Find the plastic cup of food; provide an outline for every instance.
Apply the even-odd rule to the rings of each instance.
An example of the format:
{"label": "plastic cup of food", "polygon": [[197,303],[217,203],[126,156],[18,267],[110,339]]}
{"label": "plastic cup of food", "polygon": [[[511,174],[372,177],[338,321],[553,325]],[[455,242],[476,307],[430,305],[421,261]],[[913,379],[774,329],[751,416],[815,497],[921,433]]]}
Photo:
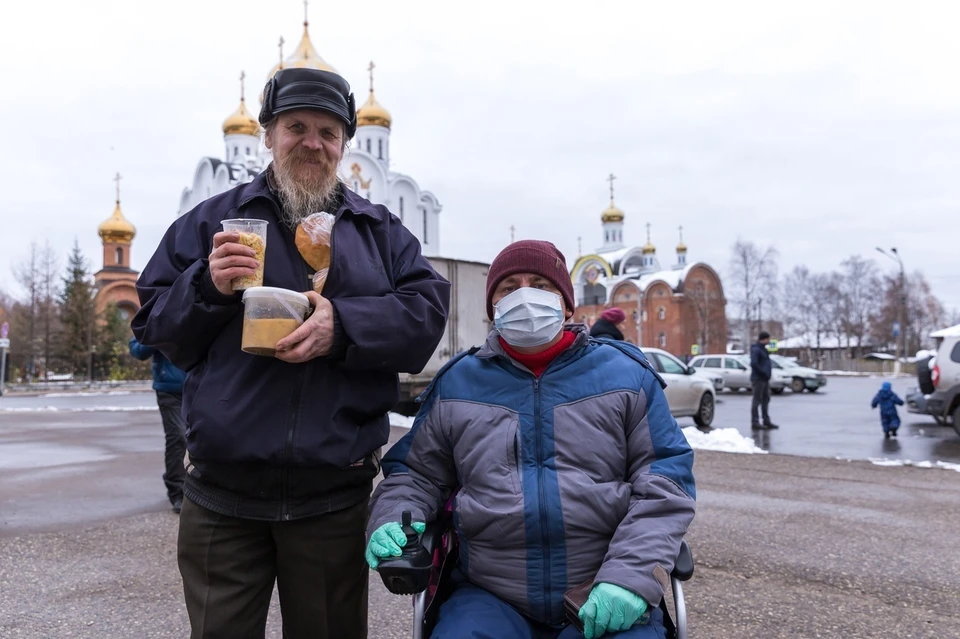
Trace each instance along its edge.
{"label": "plastic cup of food", "polygon": [[255,250],[255,259],[260,263],[253,275],[236,277],[232,282],[232,290],[236,291],[263,286],[263,279],[268,222],[264,220],[239,218],[235,219],[222,220],[223,231],[232,232],[237,232],[241,235],[238,242]]}
{"label": "plastic cup of food", "polygon": [[250,354],[272,357],[276,355],[276,343],[293,333],[304,321],[310,311],[310,301],[304,294],[286,289],[271,287],[253,287],[245,290],[243,294],[244,312],[241,349]]}

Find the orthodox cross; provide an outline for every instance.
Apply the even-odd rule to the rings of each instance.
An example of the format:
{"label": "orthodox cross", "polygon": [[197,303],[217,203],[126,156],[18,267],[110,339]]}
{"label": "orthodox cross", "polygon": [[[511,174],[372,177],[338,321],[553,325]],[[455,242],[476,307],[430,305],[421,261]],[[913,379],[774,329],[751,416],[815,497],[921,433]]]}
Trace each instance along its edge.
{"label": "orthodox cross", "polygon": [[610,185],[610,197],[612,203],[614,199],[614,181],[617,177],[611,173],[607,179]]}
{"label": "orthodox cross", "polygon": [[114,179],[116,183],[116,201],[118,205],[120,201],[120,181],[123,177],[117,172]]}
{"label": "orthodox cross", "polygon": [[303,5],[304,3],[304,26],[308,28],[308,0],[304,0]]}
{"label": "orthodox cross", "polygon": [[368,68],[370,85],[370,92],[373,93],[374,89],[373,70],[375,69],[375,65],[373,61],[370,61]]}
{"label": "orthodox cross", "polygon": [[582,237],[578,236],[577,240],[578,244],[578,256],[582,255]]}
{"label": "orthodox cross", "polygon": [[651,242],[651,229],[652,225],[648,222],[646,225],[647,235],[647,243],[650,244]]}
{"label": "orthodox cross", "polygon": [[241,91],[241,102],[244,102],[245,98],[244,82],[245,78],[245,72],[241,71],[240,77]]}
{"label": "orthodox cross", "polygon": [[679,226],[680,240],[681,245],[683,242],[683,225]]}
{"label": "orthodox cross", "polygon": [[280,68],[283,69],[283,46],[285,42],[284,38],[281,36],[279,40],[278,46],[279,50]]}
{"label": "orthodox cross", "polygon": [[510,228],[511,236],[511,244],[514,243],[515,233],[515,226],[511,224]]}

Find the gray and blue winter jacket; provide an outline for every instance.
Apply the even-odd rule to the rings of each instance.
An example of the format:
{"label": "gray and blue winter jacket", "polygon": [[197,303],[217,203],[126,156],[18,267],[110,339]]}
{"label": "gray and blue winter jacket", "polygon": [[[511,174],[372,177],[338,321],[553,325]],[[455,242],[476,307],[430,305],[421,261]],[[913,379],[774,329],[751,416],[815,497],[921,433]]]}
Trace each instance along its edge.
{"label": "gray and blue winter jacket", "polygon": [[479,351],[462,355],[437,376],[422,398],[423,404],[410,431],[383,458],[384,479],[375,491],[367,534],[411,510],[415,521],[431,521],[454,493],[454,520],[460,543],[459,565],[469,581],[503,599],[536,621],[557,624],[564,622],[563,592],[590,579],[619,585],[643,597],[653,606],[659,605],[681,541],[695,514],[693,452],[669,410],[660,379],[632,344],[591,339],[583,326],[574,326],[576,342],[551,363],[539,379],[505,353],[494,331]]}

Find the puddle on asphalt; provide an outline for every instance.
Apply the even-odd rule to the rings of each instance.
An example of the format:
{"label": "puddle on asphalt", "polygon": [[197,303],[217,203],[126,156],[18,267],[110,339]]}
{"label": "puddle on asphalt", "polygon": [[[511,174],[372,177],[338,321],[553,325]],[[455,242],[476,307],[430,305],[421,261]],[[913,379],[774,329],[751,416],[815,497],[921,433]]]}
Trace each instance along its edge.
{"label": "puddle on asphalt", "polygon": [[17,470],[52,467],[58,466],[105,461],[113,459],[116,455],[106,452],[102,448],[41,443],[5,443],[0,449],[0,470]]}

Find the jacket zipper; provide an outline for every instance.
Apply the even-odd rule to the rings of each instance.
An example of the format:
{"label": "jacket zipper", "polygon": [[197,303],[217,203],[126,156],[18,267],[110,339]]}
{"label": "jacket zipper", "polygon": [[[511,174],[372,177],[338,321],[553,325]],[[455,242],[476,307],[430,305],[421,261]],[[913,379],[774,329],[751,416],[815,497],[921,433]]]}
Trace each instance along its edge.
{"label": "jacket zipper", "polygon": [[[305,394],[306,376],[302,368],[298,372],[298,377],[291,403],[291,414],[288,420],[286,437],[281,475],[281,520],[288,521],[292,518],[289,509],[289,473],[288,464],[292,455],[294,438],[300,416],[299,406],[301,397]],[[301,258],[297,261],[301,275],[305,280],[309,280],[304,262]],[[312,282],[310,288],[312,289]]]}
{"label": "jacket zipper", "polygon": [[538,477],[539,509],[541,532],[543,542],[544,574],[545,610],[545,617],[550,618],[550,602],[552,597],[550,585],[550,541],[546,508],[546,497],[544,483],[544,459],[542,439],[541,407],[539,386],[541,378],[534,378],[534,423],[536,435],[536,441],[538,468]]}

